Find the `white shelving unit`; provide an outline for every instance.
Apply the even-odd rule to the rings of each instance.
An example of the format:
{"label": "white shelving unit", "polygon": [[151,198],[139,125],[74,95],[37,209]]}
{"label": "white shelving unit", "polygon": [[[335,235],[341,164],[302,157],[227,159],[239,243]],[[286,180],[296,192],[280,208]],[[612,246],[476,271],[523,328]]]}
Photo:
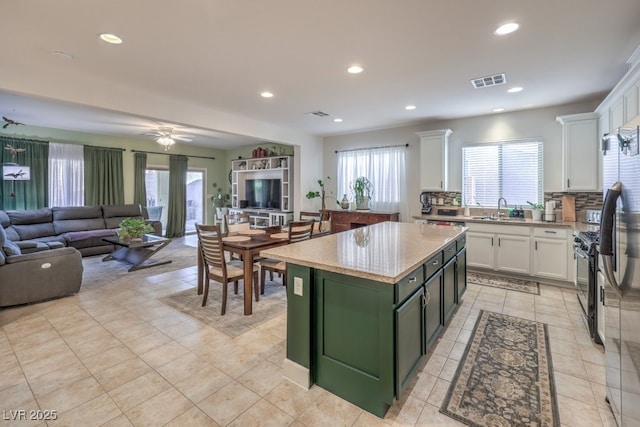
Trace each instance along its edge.
{"label": "white shelving unit", "polygon": [[[252,226],[259,228],[269,226],[284,225],[293,219],[293,185],[292,156],[287,156],[268,157],[232,160],[232,188],[231,195],[232,211],[239,212],[250,212]],[[281,183],[281,197],[279,210],[270,209],[240,208],[240,201],[245,199],[245,183],[246,179],[279,179]]]}

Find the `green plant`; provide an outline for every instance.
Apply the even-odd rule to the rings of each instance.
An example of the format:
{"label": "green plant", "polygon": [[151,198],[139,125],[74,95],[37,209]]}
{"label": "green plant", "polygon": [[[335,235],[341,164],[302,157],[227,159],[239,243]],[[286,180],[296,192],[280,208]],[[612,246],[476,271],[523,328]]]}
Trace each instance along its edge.
{"label": "green plant", "polygon": [[543,210],[544,208],[544,206],[540,204],[528,201],[526,202],[530,205],[531,209],[538,210]]}
{"label": "green plant", "polygon": [[218,188],[218,192],[216,195],[212,196],[211,197],[213,205],[215,208],[219,208],[230,207],[230,201],[231,197],[229,193],[224,193],[221,188]]}
{"label": "green plant", "polygon": [[352,188],[356,197],[356,198],[361,197],[366,197],[370,198],[372,189],[373,189],[372,184],[366,177],[362,176],[356,179],[352,184]]}
{"label": "green plant", "polygon": [[[326,211],[326,197],[334,197],[326,194],[324,181],[320,178],[317,182],[320,188],[320,191],[315,191],[311,190],[304,196],[308,199],[321,198],[321,211]],[[325,179],[329,180],[332,178],[328,177]]]}
{"label": "green plant", "polygon": [[121,241],[125,241],[137,238],[141,238],[144,234],[153,232],[154,230],[150,224],[146,223],[144,219],[140,218],[135,218],[127,217],[121,221],[119,225],[120,229],[118,233],[119,238]]}

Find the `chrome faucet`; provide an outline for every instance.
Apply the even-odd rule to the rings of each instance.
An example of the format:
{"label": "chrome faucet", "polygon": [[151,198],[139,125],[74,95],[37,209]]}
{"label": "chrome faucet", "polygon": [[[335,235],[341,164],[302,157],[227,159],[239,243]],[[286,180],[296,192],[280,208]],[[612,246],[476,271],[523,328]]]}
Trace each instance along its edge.
{"label": "chrome faucet", "polygon": [[500,219],[503,215],[501,211],[501,201],[504,201],[504,207],[507,208],[507,204],[508,205],[506,200],[504,197],[500,197],[498,200],[498,219]]}

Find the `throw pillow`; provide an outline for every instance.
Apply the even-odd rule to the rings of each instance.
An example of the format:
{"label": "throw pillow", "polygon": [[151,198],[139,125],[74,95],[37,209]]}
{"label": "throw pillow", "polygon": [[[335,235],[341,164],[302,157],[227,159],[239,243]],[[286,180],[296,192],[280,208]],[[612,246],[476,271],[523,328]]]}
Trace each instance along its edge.
{"label": "throw pillow", "polygon": [[21,255],[21,251],[17,244],[12,241],[8,240],[5,240],[2,247],[4,251],[7,256],[20,255]]}

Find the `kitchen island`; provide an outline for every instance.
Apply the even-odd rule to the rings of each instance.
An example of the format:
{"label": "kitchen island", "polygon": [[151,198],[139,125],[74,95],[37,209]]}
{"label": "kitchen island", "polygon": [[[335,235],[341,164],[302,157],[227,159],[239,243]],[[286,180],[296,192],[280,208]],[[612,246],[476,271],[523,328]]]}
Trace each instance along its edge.
{"label": "kitchen island", "polygon": [[409,223],[386,222],[262,251],[260,255],[287,261],[287,354],[284,364],[284,377],[306,388],[316,384],[380,417],[384,415],[409,382],[430,346],[450,317],[466,289],[466,271],[465,228]]}

